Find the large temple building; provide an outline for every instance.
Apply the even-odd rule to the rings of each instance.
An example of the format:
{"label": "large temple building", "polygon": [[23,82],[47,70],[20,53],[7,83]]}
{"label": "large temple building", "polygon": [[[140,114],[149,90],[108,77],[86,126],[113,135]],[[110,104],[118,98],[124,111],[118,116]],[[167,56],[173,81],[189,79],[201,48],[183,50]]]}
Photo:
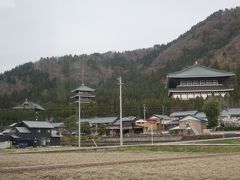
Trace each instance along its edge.
{"label": "large temple building", "polygon": [[226,80],[235,75],[231,72],[227,72],[210,68],[199,64],[196,62],[195,64],[189,67],[177,72],[171,73],[167,75],[167,81],[168,93],[169,97],[182,99],[183,100],[193,99],[197,97],[201,97],[205,99],[209,96],[221,96],[223,97],[228,93],[234,90],[233,88],[229,88],[227,82],[226,84]]}

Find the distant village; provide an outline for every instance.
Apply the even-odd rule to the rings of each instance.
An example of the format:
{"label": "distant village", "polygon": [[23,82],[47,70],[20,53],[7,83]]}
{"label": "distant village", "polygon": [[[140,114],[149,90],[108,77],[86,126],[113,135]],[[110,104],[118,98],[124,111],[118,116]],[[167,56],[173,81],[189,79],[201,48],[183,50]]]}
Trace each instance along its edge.
{"label": "distant village", "polygon": [[[177,111],[167,115],[165,114],[153,114],[149,117],[138,118],[134,116],[122,117],[104,117],[84,118],[78,117],[81,123],[88,123],[90,128],[91,134],[104,140],[110,139],[119,138],[122,127],[123,139],[140,138],[152,137],[152,140],[157,141],[166,141],[179,139],[179,137],[191,137],[207,135],[217,135],[213,128],[208,128],[208,118],[206,114],[193,109],[190,109],[185,111]],[[181,100],[187,100],[199,97],[206,99],[210,96],[219,96],[224,97],[234,90],[226,84],[226,80],[235,75],[230,72],[225,72],[200,65],[196,62],[194,65],[177,72],[171,73],[167,75],[167,85],[169,97]],[[11,147],[22,148],[31,146],[35,147],[46,146],[57,146],[64,145],[64,137],[68,136],[76,137],[84,136],[84,134],[79,134],[80,131],[69,131],[63,122],[56,123],[44,121],[39,121],[36,113],[35,121],[22,120],[22,121],[11,124],[0,133],[0,148],[7,148]],[[228,108],[221,111],[218,117],[218,124],[216,127],[224,126],[225,127],[240,127],[240,108]],[[79,104],[79,111],[80,109],[80,104],[91,102],[95,96],[93,95],[94,89],[93,89],[83,84],[73,91],[73,98],[76,99]],[[18,109],[33,109],[37,112],[46,110],[40,105],[27,100],[23,103],[13,108]],[[102,132],[98,132],[100,126],[103,127]],[[97,146],[97,143],[93,141],[93,145]],[[78,122],[76,122],[76,126],[80,126]],[[77,145],[77,143],[73,144],[71,145]]]}

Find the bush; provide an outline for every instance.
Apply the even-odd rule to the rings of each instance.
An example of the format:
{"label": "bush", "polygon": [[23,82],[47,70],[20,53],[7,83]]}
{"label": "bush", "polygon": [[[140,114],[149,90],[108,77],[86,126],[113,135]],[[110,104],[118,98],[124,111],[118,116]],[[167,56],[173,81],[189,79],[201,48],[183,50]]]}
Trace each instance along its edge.
{"label": "bush", "polygon": [[72,145],[73,142],[77,141],[77,137],[71,136],[64,136],[62,139],[62,144],[65,145]]}
{"label": "bush", "polygon": [[226,127],[218,127],[217,126],[216,131],[240,131],[240,127],[228,126],[224,126]]}

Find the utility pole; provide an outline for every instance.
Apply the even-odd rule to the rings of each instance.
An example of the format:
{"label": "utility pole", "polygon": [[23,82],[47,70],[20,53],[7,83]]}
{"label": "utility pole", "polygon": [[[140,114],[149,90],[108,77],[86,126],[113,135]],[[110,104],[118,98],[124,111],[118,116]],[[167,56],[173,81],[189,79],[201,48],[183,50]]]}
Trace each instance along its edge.
{"label": "utility pole", "polygon": [[80,92],[78,96],[79,110],[79,119],[78,126],[79,124],[78,129],[79,127],[78,132],[78,136],[79,134],[78,139],[78,147],[81,147],[81,120],[80,122],[81,116],[81,99]]}
{"label": "utility pole", "polygon": [[154,142],[153,137],[153,124],[151,122],[151,143],[153,146],[153,140]]}
{"label": "utility pole", "polygon": [[[162,115],[166,114],[165,113],[165,108],[163,104],[162,106]],[[164,129],[164,122],[163,124],[164,118],[161,122],[163,123],[161,123],[162,125],[162,132]]]}
{"label": "utility pole", "polygon": [[146,106],[147,105],[143,104],[143,111],[144,121],[146,117],[146,115],[145,117],[146,111]]}
{"label": "utility pole", "polygon": [[119,88],[120,94],[119,98],[120,100],[120,146],[123,146],[123,134],[122,119],[122,78],[120,77],[118,78],[119,82],[119,86],[120,90]]}

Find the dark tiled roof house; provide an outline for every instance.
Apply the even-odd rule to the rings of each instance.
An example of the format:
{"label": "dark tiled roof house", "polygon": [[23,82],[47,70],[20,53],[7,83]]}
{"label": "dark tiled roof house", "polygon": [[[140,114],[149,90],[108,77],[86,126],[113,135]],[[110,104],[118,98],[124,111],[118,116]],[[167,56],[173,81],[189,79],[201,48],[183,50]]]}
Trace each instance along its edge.
{"label": "dark tiled roof house", "polygon": [[54,126],[50,123],[45,121],[24,121],[17,123],[8,128],[6,132],[6,129],[3,134],[0,138],[5,139],[6,139],[12,142],[12,145],[14,145],[18,147],[25,146],[23,147],[30,146],[44,146],[51,145],[53,146],[60,145],[60,139],[62,136],[55,131],[57,130],[54,130]]}

